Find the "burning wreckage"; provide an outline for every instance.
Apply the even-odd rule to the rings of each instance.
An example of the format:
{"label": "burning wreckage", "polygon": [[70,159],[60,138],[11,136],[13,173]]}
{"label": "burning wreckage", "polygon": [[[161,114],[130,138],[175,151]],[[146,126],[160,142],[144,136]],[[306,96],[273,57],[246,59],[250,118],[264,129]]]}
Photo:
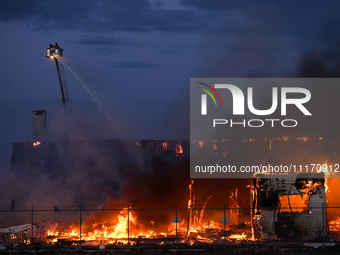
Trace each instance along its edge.
{"label": "burning wreckage", "polygon": [[[71,244],[84,243],[112,245],[130,245],[153,244],[159,245],[180,244],[192,245],[209,244],[238,243],[242,241],[251,240],[251,235],[250,222],[246,223],[238,224],[239,208],[237,201],[237,190],[234,192],[230,192],[229,203],[233,208],[231,209],[221,208],[222,215],[228,214],[229,217],[222,217],[220,223],[218,220],[204,219],[206,210],[210,210],[206,206],[211,196],[207,198],[202,208],[198,207],[195,202],[194,181],[190,180],[189,189],[190,196],[187,208],[176,208],[169,213],[173,216],[167,225],[162,229],[152,229],[158,222],[152,220],[147,225],[141,211],[146,211],[149,217],[161,213],[164,217],[163,221],[168,218],[169,214],[160,211],[168,211],[171,209],[165,209],[159,210],[134,208],[130,205],[119,212],[116,219],[111,216],[107,217],[104,222],[96,222],[95,218],[90,219],[91,224],[82,227],[76,224],[67,227],[58,225],[50,226],[46,233],[46,242],[53,245],[60,244]],[[139,218],[141,218],[142,223],[139,222]]]}
{"label": "burning wreckage", "polygon": [[22,225],[4,228],[0,228],[0,239],[2,238],[4,243],[9,244],[28,244],[30,241],[31,236],[27,236],[27,232],[36,230],[36,226],[33,226],[33,229],[31,224],[24,224],[26,225]]}
{"label": "burning wreckage", "polygon": [[304,240],[308,241],[317,240],[324,240],[327,235],[326,200],[325,196],[326,192],[324,173],[311,173],[307,174],[268,175],[262,174],[256,175],[253,180],[253,184],[251,188],[252,228],[255,239],[261,239],[265,240],[277,238],[282,240],[286,239]]}
{"label": "burning wreckage", "polygon": [[[259,240],[301,240],[308,241],[326,239],[328,232],[328,228],[326,208],[326,181],[324,173],[269,175],[261,174],[255,175],[250,186],[250,206],[242,209],[238,204],[238,190],[229,194],[229,207],[209,208],[208,204],[209,196],[203,206],[198,206],[196,202],[193,179],[189,185],[189,199],[187,207],[172,208],[156,210],[144,208],[138,208],[138,204],[107,209],[103,208],[89,208],[83,207],[65,208],[61,205],[56,211],[53,207],[45,211],[51,211],[56,216],[74,211],[86,215],[86,219],[79,218],[67,223],[59,218],[43,222],[37,222],[40,234],[35,236],[35,243],[37,239],[53,245],[59,244],[100,243],[110,245],[117,244],[169,244],[180,243],[193,245],[202,243],[217,244]],[[89,144],[88,148],[106,148],[100,152],[110,158],[118,153],[123,161],[115,167],[125,169],[125,162],[131,161],[127,158],[126,145],[123,141],[71,141],[52,143],[42,142],[30,144],[26,143],[13,143],[12,164],[12,169],[18,177],[25,176],[29,173],[37,178],[49,169],[59,173],[65,165],[65,151],[69,151],[72,146],[79,148]],[[176,162],[188,154],[188,141],[141,141],[132,143],[135,149],[143,150],[145,159],[149,162],[152,155],[162,155],[170,160]],[[73,165],[79,165],[83,158],[79,158]],[[96,211],[102,213],[100,217]],[[92,150],[89,155],[94,155]],[[8,238],[4,241],[8,243]]]}
{"label": "burning wreckage", "polygon": [[[158,209],[138,208],[138,204],[112,207],[108,206],[100,207],[72,206],[74,207],[54,206],[40,210],[46,213],[42,218],[34,216],[37,226],[33,228],[39,230],[33,236],[34,242],[27,236],[31,231],[19,228],[18,233],[9,233],[5,228],[0,235],[0,239],[7,244],[16,243],[24,244],[41,242],[54,245],[63,244],[97,243],[110,245],[117,244],[156,244],[160,245],[180,243],[189,245],[207,243],[212,244],[235,243],[243,241],[280,239],[281,240],[313,240],[324,239],[328,232],[326,214],[325,179],[323,174],[298,174],[294,175],[256,175],[253,179],[251,187],[251,204],[245,208],[240,208],[238,201],[238,190],[229,193],[229,206],[211,208],[207,206],[210,194],[202,206],[197,206],[194,189],[194,180],[189,183],[189,200],[185,206]],[[60,180],[61,185],[70,181],[70,176],[74,174],[81,179],[90,179],[98,176],[94,173],[104,173],[111,188],[116,176],[125,176],[127,169],[131,169],[132,163],[131,152],[140,156],[139,163],[136,167],[149,169],[153,166],[158,174],[162,168],[173,169],[168,166],[172,165],[181,169],[188,169],[186,164],[179,166],[189,155],[190,142],[183,140],[161,140],[123,141],[117,139],[107,140],[90,140],[78,141],[70,140],[65,134],[58,137],[57,142],[46,142],[46,111],[32,111],[33,125],[33,142],[22,142],[12,143],[11,170],[15,175],[16,181],[22,185],[16,185],[17,193],[22,196],[18,203],[23,203],[28,196],[30,187],[40,185],[40,179]],[[268,155],[266,150],[268,143],[271,155],[272,140],[262,142],[264,155]],[[253,138],[242,142],[248,146],[256,144]],[[11,225],[27,224],[27,220],[15,221]],[[80,214],[79,218],[70,219],[68,215]],[[319,139],[310,142],[322,144],[325,140]],[[72,185],[70,190],[79,191],[77,185]],[[198,141],[197,146],[203,149],[203,141]],[[102,188],[103,182],[98,182],[98,191]],[[217,148],[216,142],[212,141],[213,149]],[[32,217],[40,212],[32,210]],[[93,196],[93,200],[86,201],[98,201],[98,197]],[[290,143],[286,137],[281,140]],[[245,194],[249,194],[244,184]],[[302,141],[291,141],[296,144]],[[98,204],[106,204],[103,200]],[[16,212],[14,206],[11,211]],[[309,141],[306,137],[303,142]],[[158,157],[158,162],[153,160]],[[228,199],[226,194],[223,199]],[[161,163],[155,166],[155,162]]]}
{"label": "burning wreckage", "polygon": [[[224,215],[220,221],[203,219],[205,215],[206,206],[210,197],[206,201],[202,208],[198,208],[195,203],[194,180],[190,181],[189,188],[190,193],[187,210],[176,210],[176,216],[164,231],[153,230],[137,222],[139,210],[135,210],[130,206],[120,211],[115,220],[112,214],[103,222],[98,222],[94,216],[86,221],[92,223],[82,226],[83,220],[79,218],[79,226],[77,223],[67,226],[63,226],[58,223],[48,226],[46,231],[39,231],[46,236],[39,239],[51,244],[76,244],[85,243],[113,245],[136,244],[156,244],[160,245],[180,243],[192,245],[206,243],[212,244],[237,243],[242,241],[263,240],[296,240],[311,241],[324,240],[327,236],[327,228],[325,190],[326,190],[324,174],[309,174],[269,175],[259,174],[254,177],[251,187],[251,223],[247,221],[239,225],[240,209],[238,205],[237,190],[229,194],[229,208],[225,208],[219,216]],[[9,237],[8,234],[13,234],[7,229],[1,229],[6,243],[18,241],[18,237]],[[29,243],[23,232],[20,236],[20,243]],[[150,221],[150,225],[155,225],[155,221]],[[149,214],[159,213],[150,211]]]}

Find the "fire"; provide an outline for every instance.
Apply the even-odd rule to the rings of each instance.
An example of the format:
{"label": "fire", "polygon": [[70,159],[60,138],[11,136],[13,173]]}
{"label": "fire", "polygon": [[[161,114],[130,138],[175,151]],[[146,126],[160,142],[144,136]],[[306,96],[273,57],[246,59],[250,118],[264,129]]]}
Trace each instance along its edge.
{"label": "fire", "polygon": [[324,182],[325,189],[325,193],[330,192],[329,186],[328,182],[329,183],[328,179],[329,179],[331,174],[327,166],[329,160],[328,159],[326,160],[322,163],[322,172],[324,172],[325,176],[325,184]]}
{"label": "fire", "polygon": [[329,222],[329,228],[330,232],[336,233],[340,233],[340,217],[336,218],[336,219]]}
{"label": "fire", "polygon": [[300,195],[287,195],[281,196],[280,194],[279,198],[281,206],[280,211],[283,212],[300,212],[307,211],[308,209],[307,203],[308,199],[308,194],[304,194],[302,198]]}
{"label": "fire", "polygon": [[230,212],[230,222],[234,223],[236,226],[238,223],[239,212],[238,197],[238,189],[236,189],[235,192],[230,191],[229,198],[229,206],[234,209],[231,209]]}
{"label": "fire", "polygon": [[[188,229],[186,220],[177,223],[177,228],[176,227],[176,223],[170,223],[166,232],[157,232],[150,230],[141,231],[137,226],[137,217],[131,207],[122,209],[117,216],[118,223],[114,224],[108,222],[102,223],[93,223],[87,226],[82,226],[82,234],[80,240],[80,230],[79,225],[75,224],[71,225],[67,228],[64,228],[56,224],[47,231],[47,237],[51,243],[56,243],[60,240],[77,241],[77,240],[88,241],[97,241],[106,244],[128,244],[128,238],[130,238],[130,244],[135,244],[135,239],[144,240],[147,238],[152,238],[159,239],[168,237],[170,238],[174,238],[177,230],[177,236],[181,238],[180,242],[189,244],[193,244],[198,241],[205,243],[217,242],[217,238],[209,238],[209,234],[208,230],[220,231],[221,227],[220,223],[212,221],[203,224],[202,219],[204,214],[204,210],[201,211],[201,214],[197,213],[193,213],[192,221]],[[156,243],[160,245],[164,245],[166,241],[162,240]],[[153,220],[151,225],[156,224]],[[184,234],[187,232],[186,238]],[[229,238],[232,239],[239,239],[237,238]]]}
{"label": "fire", "polygon": [[[128,233],[131,227],[131,230],[136,226],[137,222],[137,217],[133,211],[131,207],[122,209],[117,216],[117,224],[112,224],[107,222],[101,223],[94,223],[89,226],[82,227],[82,235],[80,238],[80,230],[79,225],[71,225],[68,229],[64,230],[57,225],[57,224],[47,231],[47,236],[53,244],[59,240],[57,239],[78,240],[80,239],[85,241],[89,241],[98,240],[108,244],[111,244],[120,240],[121,243],[126,244],[129,236],[130,238],[137,237],[137,234],[133,233]],[[149,236],[153,232],[142,233]],[[141,233],[138,235],[143,235]]]}
{"label": "fire", "polygon": [[299,140],[297,141],[301,140],[305,142],[309,140],[309,138],[307,137],[299,137],[295,140]]}
{"label": "fire", "polygon": [[182,145],[176,144],[176,154],[182,154],[183,152],[183,150]]}
{"label": "fire", "polygon": [[254,142],[256,141],[252,138],[248,139],[247,141],[247,139],[242,141],[245,143],[246,142]]}
{"label": "fire", "polygon": [[[201,210],[195,208],[194,182],[192,179],[189,185],[190,197],[188,203],[188,219],[181,218],[180,222],[169,222],[168,226],[166,231],[156,231],[137,223],[137,216],[131,205],[121,210],[116,217],[110,217],[104,222],[98,222],[92,221],[92,223],[85,225],[81,225],[81,233],[80,230],[80,225],[76,223],[67,227],[63,227],[56,224],[48,229],[46,233],[48,240],[52,243],[62,242],[63,239],[72,242],[81,240],[82,241],[100,242],[102,244],[134,244],[138,241],[147,243],[152,242],[159,245],[171,244],[176,242],[185,243],[191,245],[198,243],[211,243],[238,242],[244,240],[249,240],[247,233],[236,228],[237,220],[234,224],[226,225],[217,221],[211,220],[204,221],[205,208],[211,196],[207,198]],[[235,207],[235,212],[238,216],[237,194],[237,190],[233,196],[233,207]],[[157,224],[157,220],[151,220],[149,227],[154,228]],[[230,234],[225,236],[227,230],[232,230]],[[110,219],[111,219],[117,223],[110,222]],[[91,219],[86,221],[91,222]]]}
{"label": "fire", "polygon": [[37,142],[33,143],[33,146],[37,146],[41,144],[38,140]]}
{"label": "fire", "polygon": [[165,151],[167,151],[168,147],[168,146],[167,142],[163,142],[162,144],[164,152]]}
{"label": "fire", "polygon": [[[293,138],[294,139],[297,141],[303,141],[305,142],[311,140],[317,140],[321,141],[324,139],[321,137],[295,137],[297,138]],[[278,141],[282,139],[284,141],[289,141],[287,140],[292,138],[290,137],[288,136],[284,136],[282,137],[278,137],[270,139],[265,138],[265,141],[270,140],[274,141],[277,140],[278,140]],[[246,139],[245,141],[247,141]],[[250,139],[249,140],[250,142]]]}
{"label": "fire", "polygon": [[236,234],[229,236],[229,239],[243,240],[247,239],[247,235],[244,233],[240,234]]}
{"label": "fire", "polygon": [[329,178],[325,177],[325,184],[324,182],[325,189],[325,193],[330,192],[328,181],[328,179]]}

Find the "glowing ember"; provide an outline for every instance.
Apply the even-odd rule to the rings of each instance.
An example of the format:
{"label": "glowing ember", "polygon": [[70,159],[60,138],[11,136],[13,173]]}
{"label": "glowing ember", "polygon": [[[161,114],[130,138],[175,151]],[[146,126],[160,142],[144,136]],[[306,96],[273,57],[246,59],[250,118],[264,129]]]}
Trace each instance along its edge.
{"label": "glowing ember", "polygon": [[297,140],[301,140],[305,142],[309,140],[309,138],[307,137],[298,137]]}
{"label": "glowing ember", "polygon": [[236,234],[229,236],[229,239],[243,240],[247,240],[248,239],[246,234],[244,233],[240,234]]}
{"label": "glowing ember", "polygon": [[252,138],[251,138],[247,140],[243,140],[244,144],[246,142],[254,142],[256,141]]}
{"label": "glowing ember", "polygon": [[332,232],[340,232],[340,218],[338,218],[329,222],[329,230]]}
{"label": "glowing ember", "polygon": [[41,144],[38,140],[37,142],[33,143],[33,146],[37,146]]}

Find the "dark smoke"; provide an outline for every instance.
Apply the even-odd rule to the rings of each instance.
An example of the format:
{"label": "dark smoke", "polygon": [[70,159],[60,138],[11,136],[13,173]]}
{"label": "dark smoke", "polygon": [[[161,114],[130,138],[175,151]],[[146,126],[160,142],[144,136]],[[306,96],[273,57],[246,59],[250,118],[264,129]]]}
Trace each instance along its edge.
{"label": "dark smoke", "polygon": [[335,45],[327,48],[314,48],[304,53],[298,58],[296,62],[296,66],[295,70],[291,72],[289,76],[294,77],[317,78],[335,78],[340,77],[340,43]]}

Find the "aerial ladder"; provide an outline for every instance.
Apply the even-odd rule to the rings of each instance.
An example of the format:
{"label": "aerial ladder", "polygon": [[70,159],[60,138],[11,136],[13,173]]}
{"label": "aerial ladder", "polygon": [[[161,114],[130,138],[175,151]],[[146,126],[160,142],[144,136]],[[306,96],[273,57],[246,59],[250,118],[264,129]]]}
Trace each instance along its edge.
{"label": "aerial ladder", "polygon": [[68,90],[65,73],[63,64],[62,63],[59,58],[64,56],[63,55],[63,49],[56,43],[55,45],[51,44],[49,44],[49,48],[47,48],[47,52],[46,57],[51,58],[49,59],[54,59],[55,61],[60,89],[61,91],[62,101],[66,114],[68,114],[68,109],[70,106],[70,102]]}

